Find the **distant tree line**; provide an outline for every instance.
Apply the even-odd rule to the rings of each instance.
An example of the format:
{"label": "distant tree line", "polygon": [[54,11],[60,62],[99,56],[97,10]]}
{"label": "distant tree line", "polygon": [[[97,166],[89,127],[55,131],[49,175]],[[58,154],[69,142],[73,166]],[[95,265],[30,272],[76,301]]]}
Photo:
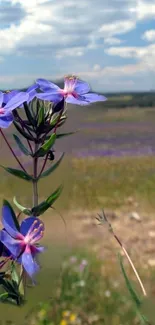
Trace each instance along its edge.
{"label": "distant tree line", "polygon": [[[123,94],[125,93],[105,94],[105,95],[109,100],[104,103],[104,107],[109,108],[118,108],[137,107],[155,107],[155,92],[145,92],[141,93],[129,93]],[[114,96],[114,100],[113,98]]]}

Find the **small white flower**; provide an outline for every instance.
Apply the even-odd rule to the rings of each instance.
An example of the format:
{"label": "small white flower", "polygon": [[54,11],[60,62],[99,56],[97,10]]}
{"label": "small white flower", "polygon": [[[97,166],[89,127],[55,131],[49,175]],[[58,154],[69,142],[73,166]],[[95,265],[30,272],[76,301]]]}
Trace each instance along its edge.
{"label": "small white flower", "polygon": [[80,287],[84,287],[85,286],[85,282],[86,281],[82,280],[78,282],[78,284]]}
{"label": "small white flower", "polygon": [[105,295],[108,299],[111,295],[111,292],[108,290],[105,291]]}

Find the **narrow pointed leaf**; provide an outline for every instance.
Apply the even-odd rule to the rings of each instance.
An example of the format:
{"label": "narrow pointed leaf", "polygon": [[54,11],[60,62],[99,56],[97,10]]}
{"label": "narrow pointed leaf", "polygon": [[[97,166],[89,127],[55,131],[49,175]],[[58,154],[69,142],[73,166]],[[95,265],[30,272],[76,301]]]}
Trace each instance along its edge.
{"label": "narrow pointed leaf", "polygon": [[9,295],[9,293],[7,292],[0,294],[0,302],[4,302],[8,299]]}
{"label": "narrow pointed leaf", "polygon": [[18,231],[20,230],[20,226],[18,220],[14,211],[11,205],[7,200],[3,200],[3,205],[8,206],[10,208],[12,217],[14,221],[16,227]]}
{"label": "narrow pointed leaf", "polygon": [[122,261],[122,257],[120,255],[119,260],[120,260],[120,264],[123,275],[124,278],[128,289],[138,309],[140,307],[141,303],[141,301],[137,294],[133,288],[131,283],[127,275]]}
{"label": "narrow pointed leaf", "polygon": [[59,115],[55,115],[57,116],[53,116],[52,120],[50,121],[50,125],[52,126],[56,126],[55,125],[57,122],[59,118]]}
{"label": "narrow pointed leaf", "polygon": [[77,133],[79,131],[74,131],[76,132],[71,132],[59,134],[56,135],[57,139],[70,135]]}
{"label": "narrow pointed leaf", "polygon": [[31,112],[27,103],[24,103],[24,108],[27,118],[31,125],[35,126],[36,124],[36,122],[32,114],[31,113]]}
{"label": "narrow pointed leaf", "polygon": [[31,153],[29,151],[21,141],[17,135],[13,134],[14,140],[15,138],[16,144],[17,144],[19,148],[22,152],[23,153],[27,156],[31,155]]}
{"label": "narrow pointed leaf", "polygon": [[15,283],[16,282],[17,285],[19,281],[19,279],[15,266],[14,261],[11,265],[11,273],[12,279]]}
{"label": "narrow pointed leaf", "polygon": [[66,121],[66,118],[68,117],[62,117],[59,122],[58,125],[58,127],[62,126]]}
{"label": "narrow pointed leaf", "polygon": [[[53,117],[50,123],[51,126],[55,126],[55,125],[59,119],[59,115],[61,115],[56,113],[53,115]],[[66,120],[67,118],[67,116],[66,115],[62,115],[60,119],[60,122]]]}
{"label": "narrow pointed leaf", "polygon": [[14,203],[18,209],[26,215],[30,215],[29,216],[31,215],[31,210],[28,209],[23,206],[17,202],[16,197],[14,197],[13,200]]}
{"label": "narrow pointed leaf", "polygon": [[44,201],[37,206],[32,208],[31,214],[35,216],[39,216],[43,214],[46,210],[48,210],[57,199],[60,195],[62,191],[63,187],[62,185],[60,186]]}
{"label": "narrow pointed leaf", "polygon": [[142,313],[141,315],[140,308],[142,304],[142,303],[141,299],[138,296],[131,283],[131,282],[128,277],[125,270],[122,259],[122,256],[119,256],[119,259],[122,273],[126,283],[126,285],[129,291],[133,301],[135,303],[137,310],[138,313],[141,320],[145,322],[144,324],[149,324],[147,319]]}
{"label": "narrow pointed leaf", "polygon": [[62,185],[60,186],[52,193],[53,194],[49,196],[46,201],[49,205],[49,207],[52,206],[52,205],[57,199],[60,195],[62,191],[63,187]]}
{"label": "narrow pointed leaf", "polygon": [[19,126],[17,122],[14,121],[13,123],[19,133],[25,138],[31,141],[34,141],[34,137],[30,135],[26,132]]}
{"label": "narrow pointed leaf", "polygon": [[30,181],[34,180],[33,179],[30,175],[25,172],[21,170],[16,169],[8,167],[3,167],[5,166],[0,165],[0,168],[1,166],[4,170],[13,175],[24,180]]}
{"label": "narrow pointed leaf", "polygon": [[42,105],[39,110],[38,119],[38,124],[37,122],[38,127],[40,124],[44,123],[44,114],[45,116],[44,112],[44,108]]}
{"label": "narrow pointed leaf", "polygon": [[65,153],[63,153],[57,162],[54,164],[47,170],[41,174],[40,178],[42,178],[50,175],[60,164],[63,158]]}
{"label": "narrow pointed leaf", "polygon": [[56,139],[56,135],[54,132],[50,137],[41,147],[35,154],[34,156],[37,157],[41,157],[45,156],[54,144]]}

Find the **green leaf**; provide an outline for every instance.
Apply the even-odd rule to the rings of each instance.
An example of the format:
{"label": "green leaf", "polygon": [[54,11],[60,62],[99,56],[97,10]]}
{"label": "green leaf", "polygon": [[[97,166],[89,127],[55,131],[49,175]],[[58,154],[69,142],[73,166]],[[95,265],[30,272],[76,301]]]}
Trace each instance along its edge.
{"label": "green leaf", "polygon": [[23,304],[23,298],[20,294],[19,292],[17,283],[15,281],[11,281],[6,279],[3,279],[3,283],[1,283],[3,287],[6,292],[4,294],[0,295],[0,298],[2,302],[7,301],[12,303],[16,302],[17,305],[21,305],[22,302]]}
{"label": "green leaf", "polygon": [[123,264],[122,257],[123,256],[119,256],[119,259],[122,273],[124,277],[126,284],[126,285],[135,304],[139,315],[141,319],[144,323],[145,324],[149,324],[148,321],[145,316],[141,314],[140,309],[140,308],[142,304],[142,302],[133,288],[133,287],[130,280],[129,279],[127,275]]}
{"label": "green leaf", "polygon": [[24,207],[17,202],[16,197],[14,197],[13,200],[14,203],[18,209],[26,215],[30,216],[31,214],[31,210],[28,209]]}
{"label": "green leaf", "polygon": [[37,124],[38,126],[43,123],[44,123],[44,116],[45,116],[44,112],[44,108],[42,105],[39,110],[38,119],[38,123]]}
{"label": "green leaf", "polygon": [[7,292],[0,294],[0,301],[2,302],[6,301],[9,296],[9,293]]}
{"label": "green leaf", "polygon": [[62,126],[65,122],[67,118],[67,116],[62,116],[64,117],[61,117],[60,121],[58,123],[58,127]]}
{"label": "green leaf", "polygon": [[52,195],[49,196],[46,200],[46,201],[49,205],[50,208],[52,205],[57,199],[60,195],[62,191],[63,187],[62,185],[58,187],[52,194]]}
{"label": "green leaf", "polygon": [[138,309],[141,305],[141,301],[137,294],[133,288],[131,283],[125,271],[124,264],[123,266],[122,256],[119,256],[120,264],[123,275],[128,289],[131,295],[133,300],[135,303]]}
{"label": "green leaf", "polygon": [[42,178],[48,176],[59,166],[63,158],[65,153],[63,153],[57,162],[49,168],[49,169],[42,173],[43,174],[39,177]]}
{"label": "green leaf", "polygon": [[53,114],[53,117],[51,121],[50,120],[50,124],[51,126],[55,126],[55,125],[57,122],[59,118],[59,116],[56,112],[55,117]]}
{"label": "green leaf", "polygon": [[70,135],[77,133],[79,131],[74,131],[76,132],[71,132],[59,134],[56,135],[57,139]]}
{"label": "green leaf", "polygon": [[21,170],[16,169],[8,167],[5,167],[1,165],[0,166],[1,167],[9,173],[17,177],[27,181],[32,181],[33,179],[33,177],[32,177],[28,174],[25,172]]}
{"label": "green leaf", "polygon": [[20,278],[18,284],[18,289],[21,295],[24,296],[25,290],[24,285],[23,272],[24,270],[22,265],[21,264],[20,271]]}
{"label": "green leaf", "polygon": [[32,114],[31,113],[31,112],[27,103],[22,104],[24,105],[24,108],[27,118],[31,125],[35,126],[36,124],[36,122]]}
{"label": "green leaf", "polygon": [[21,128],[17,123],[17,122],[14,121],[13,123],[19,133],[25,138],[31,141],[34,141],[34,137],[30,135]]}
{"label": "green leaf", "polygon": [[60,195],[62,191],[63,187],[62,185],[58,187],[48,198],[37,206],[32,208],[31,214],[35,216],[39,216],[43,214],[46,210],[48,210],[57,199]]}
{"label": "green leaf", "polygon": [[31,154],[21,141],[17,135],[13,134],[14,140],[15,138],[16,143],[21,151],[27,156],[31,155]]}
{"label": "green leaf", "polygon": [[12,280],[18,284],[19,280],[19,279],[15,266],[14,262],[12,262],[11,267],[11,272]]}
{"label": "green leaf", "polygon": [[41,157],[45,156],[46,152],[47,154],[48,152],[51,148],[55,142],[56,138],[56,134],[54,132],[50,137],[40,148],[34,155],[36,157]]}
{"label": "green leaf", "polygon": [[15,225],[18,231],[20,230],[20,226],[15,213],[11,205],[7,200],[3,200],[3,205],[8,206],[11,211],[11,214]]}

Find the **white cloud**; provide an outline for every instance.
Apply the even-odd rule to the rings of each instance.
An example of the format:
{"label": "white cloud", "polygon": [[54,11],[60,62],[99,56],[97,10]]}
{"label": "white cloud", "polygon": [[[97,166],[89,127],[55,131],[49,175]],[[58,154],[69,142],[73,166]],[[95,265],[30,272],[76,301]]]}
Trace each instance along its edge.
{"label": "white cloud", "polygon": [[63,59],[65,57],[79,57],[83,56],[84,52],[83,48],[81,47],[75,47],[77,48],[73,48],[61,49],[61,50],[56,52],[56,58],[61,59]]}
{"label": "white cloud", "polygon": [[128,64],[130,65],[118,66],[116,67],[112,66],[108,66],[104,68],[96,69],[95,70],[93,66],[93,69],[85,72],[80,72],[79,75],[83,77],[92,79],[95,78],[99,76],[99,78],[104,77],[109,78],[114,77],[119,78],[117,77],[132,76],[140,72],[145,72],[145,68],[140,64]]}
{"label": "white cloud", "polygon": [[93,71],[98,72],[102,69],[101,68],[99,64],[95,64],[93,67]]}
{"label": "white cloud", "polygon": [[122,43],[122,42],[124,42],[119,39],[115,37],[111,37],[107,38],[104,38],[104,43],[108,45],[118,45]]}
{"label": "white cloud", "polygon": [[[106,44],[118,44],[119,40],[113,36],[124,33],[136,27],[136,22],[131,16],[128,10],[133,0],[118,0],[117,3],[113,0],[95,0],[97,1],[90,4],[90,0],[77,1],[73,0],[52,0],[4,0],[12,6],[20,5],[26,16],[17,24],[19,25],[13,24],[6,28],[0,29],[0,44],[4,44],[4,46],[0,48],[0,53],[6,54],[15,53],[25,54],[30,53],[37,55],[41,51],[47,53],[46,46],[51,46],[51,52],[59,58],[62,55],[58,53],[61,49],[67,53],[71,53],[71,47],[81,49],[79,53],[85,52],[85,50],[97,47],[104,44],[104,38]],[[2,6],[4,2],[0,1],[0,6]],[[118,8],[121,4],[121,10]],[[98,42],[103,39],[100,44]]]}
{"label": "white cloud", "polygon": [[136,26],[136,22],[131,20],[127,21],[120,21],[112,23],[102,25],[99,30],[99,33],[106,37],[109,36],[109,37],[114,35],[123,34],[135,28]]}
{"label": "white cloud", "polygon": [[138,20],[146,19],[155,16],[155,6],[154,1],[128,0],[96,0],[95,2],[88,0],[79,1],[71,0],[11,0],[0,0],[0,6],[3,6],[4,2],[11,5],[9,8],[13,8],[18,5],[24,10],[25,15],[18,25],[12,24],[6,28],[0,29],[0,44],[4,44],[0,49],[0,54],[9,54],[14,52],[24,54],[30,53],[32,47],[32,54],[38,55],[38,46],[41,51],[47,53],[46,46],[51,46],[52,53],[56,54],[57,58],[63,57],[60,51],[61,47],[65,55],[68,55],[73,47],[73,54],[76,47],[79,54],[85,52],[85,50],[105,45],[118,45],[122,41],[114,36],[127,33],[135,28]]}
{"label": "white cloud", "polygon": [[153,30],[154,29],[150,30],[144,31],[146,32],[142,35],[142,39],[143,39],[150,42],[155,42],[155,29]]}
{"label": "white cloud", "polygon": [[113,47],[106,50],[106,53],[113,56],[119,56],[123,58],[133,58],[139,60],[139,61],[138,65],[143,66],[145,70],[151,70],[155,71],[155,44],[151,44],[151,45],[143,47]]}
{"label": "white cloud", "polygon": [[110,48],[105,50],[106,53],[113,56],[119,56],[123,58],[140,58],[144,56],[146,52],[147,53],[148,52],[148,48],[142,47],[112,47]]}
{"label": "white cloud", "polygon": [[136,14],[137,21],[138,20],[143,20],[150,19],[154,19],[155,15],[155,4],[154,0],[151,1],[147,0],[144,1],[138,0],[137,1],[135,0],[135,6],[130,9],[131,12]]}
{"label": "white cloud", "polygon": [[[0,8],[1,12],[6,10],[4,3],[7,3],[7,10],[15,10],[18,7],[19,16],[16,23],[13,18],[10,24],[0,25],[0,57],[7,59],[7,55],[20,56],[26,55],[30,58],[36,58],[36,56],[48,57],[51,61],[54,60],[54,71],[59,68],[59,60],[61,60],[61,71],[66,74],[68,67],[73,72],[81,71],[81,75],[87,79],[95,80],[106,77],[107,84],[111,82],[112,78],[118,78],[129,77],[138,74],[142,74],[149,70],[155,70],[155,44],[142,47],[130,46],[119,46],[124,41],[127,45],[127,40],[121,41],[121,34],[125,40],[125,34],[134,30],[140,22],[155,17],[155,4],[154,0],[95,0],[83,0],[78,1],[74,0],[0,0]],[[118,56],[124,59],[134,59],[134,64],[127,65],[124,63],[119,66],[111,66],[108,60],[112,60],[110,56]],[[4,83],[14,83],[15,77],[18,82],[23,83],[23,76],[3,76],[0,81]],[[155,30],[147,30],[142,37],[149,42],[155,42]],[[24,77],[29,83],[33,76],[28,75]],[[63,63],[68,57],[68,66],[66,67]],[[96,60],[97,64],[94,64],[94,55],[99,56]],[[108,65],[103,69],[103,63]],[[109,57],[104,55],[104,52],[109,55]],[[91,57],[88,56],[92,50]]]}

